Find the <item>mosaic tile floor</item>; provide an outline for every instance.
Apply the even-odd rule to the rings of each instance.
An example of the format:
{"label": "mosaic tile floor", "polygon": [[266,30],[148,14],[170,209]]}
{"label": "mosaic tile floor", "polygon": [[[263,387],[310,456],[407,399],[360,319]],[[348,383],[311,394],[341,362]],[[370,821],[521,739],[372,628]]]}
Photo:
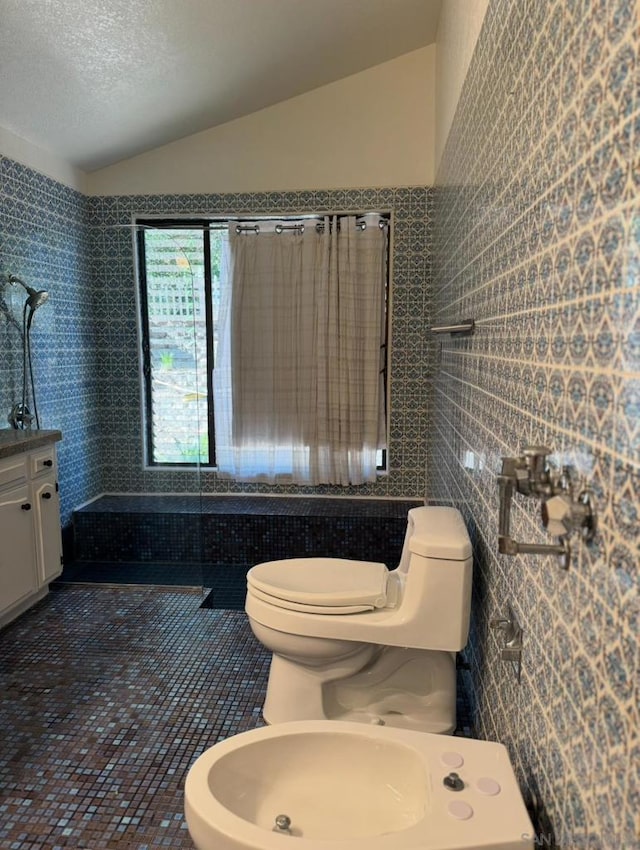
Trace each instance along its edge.
{"label": "mosaic tile floor", "polygon": [[184,589],[60,585],[44,600],[0,633],[0,849],[5,850],[144,850],[193,848],[183,817],[183,782],[190,764],[205,749],[225,737],[261,724],[260,711],[268,673],[269,655],[255,642],[242,612],[201,609],[202,594]]}
{"label": "mosaic tile floor", "polygon": [[[201,609],[204,596],[193,589],[94,585],[57,584],[50,595],[0,633],[0,850],[160,850],[194,850],[183,818],[183,786],[187,770],[198,755],[219,740],[262,724],[261,709],[271,658],[255,641],[242,611]],[[459,686],[457,734],[470,735],[468,705]]]}

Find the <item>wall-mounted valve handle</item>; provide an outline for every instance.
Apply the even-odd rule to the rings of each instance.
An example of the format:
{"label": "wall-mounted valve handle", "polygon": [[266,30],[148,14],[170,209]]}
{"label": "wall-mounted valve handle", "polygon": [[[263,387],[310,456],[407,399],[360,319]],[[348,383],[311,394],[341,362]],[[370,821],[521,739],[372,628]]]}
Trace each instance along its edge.
{"label": "wall-mounted valve handle", "polygon": [[522,653],[522,644],[523,632],[513,611],[510,605],[507,606],[507,616],[500,617],[490,620],[490,626],[491,628],[502,632],[502,647],[500,653],[500,658],[504,661],[512,662],[515,666],[516,676],[519,682],[520,676]]}
{"label": "wall-mounted valve handle", "polygon": [[[558,556],[560,567],[567,569],[569,565],[571,550],[568,538],[573,531],[580,530],[582,539],[588,542],[594,537],[596,524],[595,510],[588,490],[584,489],[575,498],[570,468],[565,466],[560,472],[547,465],[547,458],[551,451],[547,446],[533,445],[524,448],[520,456],[502,458],[501,472],[497,477],[499,488],[498,551],[503,555],[537,554]],[[552,544],[518,542],[510,535],[512,498],[517,494],[542,500],[542,521],[547,529],[558,541]]]}
{"label": "wall-mounted valve handle", "polygon": [[549,493],[549,472],[547,464],[547,458],[552,452],[551,448],[540,445],[534,445],[524,447],[522,456],[526,473],[526,479],[523,475],[519,475],[518,490],[526,495],[539,495]]}
{"label": "wall-mounted valve handle", "polygon": [[552,449],[546,446],[541,445],[525,446],[523,450],[523,455],[529,468],[533,471],[541,474],[546,472],[546,458],[552,453]]}
{"label": "wall-mounted valve handle", "polygon": [[543,524],[551,535],[558,537],[566,536],[576,530],[580,530],[583,539],[587,541],[591,540],[595,533],[595,514],[588,491],[583,491],[576,500],[567,494],[561,494],[555,495],[543,502],[541,508],[541,516]]}
{"label": "wall-mounted valve handle", "polygon": [[490,620],[490,627],[495,630],[502,631],[505,645],[509,647],[514,646],[521,648],[522,630],[510,606],[507,617],[503,617]]}

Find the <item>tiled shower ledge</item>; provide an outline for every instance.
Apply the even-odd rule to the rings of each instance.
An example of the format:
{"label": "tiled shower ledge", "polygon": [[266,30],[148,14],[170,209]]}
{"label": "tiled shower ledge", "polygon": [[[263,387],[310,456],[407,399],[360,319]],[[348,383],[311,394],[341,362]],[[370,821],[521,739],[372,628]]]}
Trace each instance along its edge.
{"label": "tiled shower ledge", "polygon": [[341,498],[302,498],[262,496],[178,495],[122,495],[104,495],[73,513],[74,557],[77,562],[174,562],[180,566],[190,563],[252,565],[263,561],[289,557],[325,556],[381,561],[393,567],[398,564],[405,535],[408,510],[421,503],[415,500],[394,500]]}
{"label": "tiled shower ledge", "polygon": [[405,518],[409,509],[422,503],[417,499],[396,500],[386,499],[311,497],[194,494],[190,495],[161,494],[153,495],[119,494],[106,494],[77,509],[77,513],[103,512],[108,513],[126,512],[131,513],[145,513],[149,512],[175,514],[180,513],[291,516],[333,516]]}

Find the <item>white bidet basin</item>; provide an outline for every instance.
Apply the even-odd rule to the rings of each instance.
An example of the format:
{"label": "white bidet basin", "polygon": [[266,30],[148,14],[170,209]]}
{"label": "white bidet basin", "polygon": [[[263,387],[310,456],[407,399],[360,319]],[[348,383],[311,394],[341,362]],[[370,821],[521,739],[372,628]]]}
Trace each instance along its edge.
{"label": "white bidet basin", "polygon": [[531,847],[532,829],[505,749],[501,744],[342,721],[299,721],[257,729],[237,735],[209,748],[191,767],[185,785],[185,812],[189,832],[198,850],[305,850],[484,850],[526,850]]}

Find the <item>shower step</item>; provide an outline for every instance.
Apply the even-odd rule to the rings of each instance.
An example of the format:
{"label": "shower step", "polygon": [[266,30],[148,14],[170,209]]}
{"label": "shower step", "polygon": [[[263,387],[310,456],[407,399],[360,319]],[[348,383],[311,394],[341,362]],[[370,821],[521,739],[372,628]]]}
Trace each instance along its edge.
{"label": "shower step", "polygon": [[246,575],[249,565],[226,564],[207,564],[167,562],[134,562],[74,561],[65,565],[62,574],[57,580],[56,584],[149,585],[159,587],[182,586],[180,587],[205,588],[208,592],[200,607],[243,610],[246,591]]}

